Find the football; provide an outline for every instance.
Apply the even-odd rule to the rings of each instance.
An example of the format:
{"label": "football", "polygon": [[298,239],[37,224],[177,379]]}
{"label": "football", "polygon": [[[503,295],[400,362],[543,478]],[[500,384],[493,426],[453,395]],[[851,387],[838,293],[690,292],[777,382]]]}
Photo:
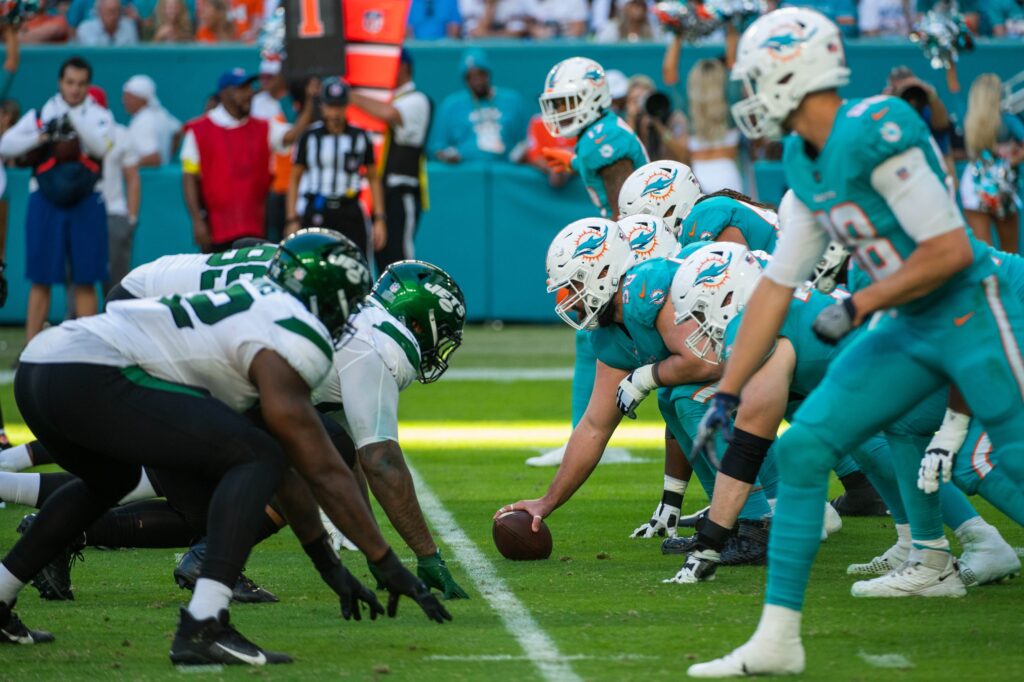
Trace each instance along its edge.
{"label": "football", "polygon": [[542,560],[550,557],[552,550],[552,536],[546,524],[542,520],[539,532],[533,533],[531,529],[532,517],[528,512],[520,510],[507,512],[498,517],[493,523],[492,534],[496,548],[505,558],[516,561],[529,560]]}

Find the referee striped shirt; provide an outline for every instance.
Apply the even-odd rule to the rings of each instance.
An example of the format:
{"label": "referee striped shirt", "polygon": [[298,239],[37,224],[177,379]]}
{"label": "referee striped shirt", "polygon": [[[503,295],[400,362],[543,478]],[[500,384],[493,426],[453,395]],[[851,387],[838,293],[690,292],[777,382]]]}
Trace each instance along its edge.
{"label": "referee striped shirt", "polygon": [[304,166],[306,170],[300,181],[299,195],[321,195],[329,199],[354,198],[359,194],[366,169],[374,164],[373,146],[367,132],[362,129],[346,125],[345,131],[338,135],[331,135],[321,121],[310,126],[300,137],[294,151],[294,163]]}

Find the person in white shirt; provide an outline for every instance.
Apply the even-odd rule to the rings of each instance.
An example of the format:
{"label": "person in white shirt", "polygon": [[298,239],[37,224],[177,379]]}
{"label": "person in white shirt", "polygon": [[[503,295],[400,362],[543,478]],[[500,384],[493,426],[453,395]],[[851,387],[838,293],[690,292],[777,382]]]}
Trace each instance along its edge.
{"label": "person in white shirt", "polygon": [[132,244],[141,201],[141,184],[139,172],[138,155],[133,147],[129,129],[116,123],[113,130],[113,145],[104,159],[102,182],[102,193],[106,204],[109,251],[109,277],[105,290],[122,279],[131,269]]}
{"label": "person in white shirt", "polygon": [[[282,72],[282,59],[278,56],[271,55],[262,58],[259,69],[259,90],[252,98],[251,114],[254,118],[287,122],[280,100],[288,93],[288,84]],[[266,238],[272,241],[280,241],[284,233],[287,212],[286,201],[288,184],[291,172],[291,162],[292,148],[284,152],[274,154],[271,163],[271,184],[266,203]]]}
{"label": "person in white shirt", "polygon": [[125,16],[122,11],[121,0],[96,0],[96,16],[85,20],[78,26],[75,36],[75,42],[82,45],[91,46],[118,46],[133,45],[139,42],[138,30],[134,21]]}
{"label": "person in white shirt", "polygon": [[144,167],[154,167],[169,163],[182,131],[182,123],[162,106],[156,94],[156,85],[150,77],[145,75],[134,75],[125,82],[122,88],[122,104],[131,118],[127,129],[134,149],[138,156],[138,165]]}
{"label": "person in white shirt", "polygon": [[909,33],[912,13],[909,3],[904,0],[861,0],[858,7],[858,21],[860,33],[865,36],[897,36],[904,37]]}
{"label": "person in white shirt", "polygon": [[530,23],[530,35],[535,39],[547,39],[559,37],[571,37],[576,38],[584,36],[587,30],[588,8],[585,0],[525,0],[525,11]]}

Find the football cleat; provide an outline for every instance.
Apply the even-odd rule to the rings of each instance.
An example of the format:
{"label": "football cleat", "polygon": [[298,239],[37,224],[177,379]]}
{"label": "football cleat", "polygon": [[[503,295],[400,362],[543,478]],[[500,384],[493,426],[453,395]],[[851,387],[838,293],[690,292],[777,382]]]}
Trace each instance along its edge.
{"label": "football cleat", "polygon": [[170,661],[176,665],[188,666],[193,665],[238,665],[242,664],[259,665],[290,663],[292,659],[286,654],[266,651],[247,639],[232,626],[226,609],[220,611],[217,617],[200,620],[196,620],[186,608],[181,607],[179,622],[170,651]]}
{"label": "football cleat", "polygon": [[[75,600],[71,579],[71,568],[77,560],[85,560],[81,552],[85,545],[84,534],[70,545],[64,548],[32,578],[31,583],[38,591],[42,599],[59,601],[66,600]],[[36,519],[37,515],[33,513],[25,516],[17,527],[16,532],[20,534],[26,533]]]}
{"label": "football cleat", "polygon": [[[181,589],[193,590],[197,579],[199,578],[207,544],[203,541],[193,545],[181,559],[175,568],[173,574],[175,581]],[[280,600],[276,595],[258,585],[242,573],[236,582],[233,589],[232,600],[239,603],[275,603]]]}
{"label": "football cleat", "polygon": [[842,516],[888,516],[888,508],[873,487],[868,486],[849,490],[832,500],[830,505]]}
{"label": "football cleat", "polygon": [[701,678],[744,677],[756,675],[791,675],[803,673],[805,666],[805,655],[801,640],[797,639],[784,642],[773,639],[755,637],[745,644],[719,659],[690,666],[687,673],[690,677]]}
{"label": "football cleat", "polygon": [[884,575],[897,568],[909,558],[910,547],[897,542],[883,553],[866,563],[850,564],[847,568],[847,575]]}
{"label": "football cleat", "polygon": [[996,528],[988,524],[962,529],[956,533],[963,550],[959,560],[960,575],[965,586],[969,587],[1005,581],[1020,574],[1021,562],[1016,553],[1001,536]]}
{"label": "football cleat", "polygon": [[944,567],[938,568],[930,567],[919,561],[908,560],[884,576],[854,583],[851,588],[851,594],[855,597],[893,598],[914,596],[927,597],[962,597],[966,595],[966,589],[960,577],[953,557],[949,555]]}
{"label": "football cleat", "polygon": [[678,536],[666,538],[661,545],[661,552],[665,555],[676,555],[689,554],[697,549],[697,534],[687,536]]}
{"label": "football cleat", "polygon": [[761,521],[738,520],[736,534],[727,540],[721,554],[721,563],[728,566],[741,565],[763,565],[767,563],[767,548],[770,526],[770,521],[766,519]]}
{"label": "football cleat", "polygon": [[709,505],[689,515],[680,517],[676,527],[696,527],[697,521],[708,513],[710,506]]}
{"label": "football cleat", "polygon": [[25,626],[14,612],[15,600],[9,607],[6,603],[0,602],[0,644],[17,644],[21,645],[45,643],[53,642],[55,638],[50,632],[31,630]]}
{"label": "football cleat", "polygon": [[690,584],[701,582],[709,582],[714,580],[716,571],[721,562],[719,553],[712,550],[705,549],[693,552],[689,555],[681,569],[671,578],[661,581],[665,583]]}
{"label": "football cleat", "polygon": [[563,445],[559,447],[548,451],[536,456],[528,458],[525,462],[527,466],[536,467],[556,467],[560,466],[565,453],[566,446]]}
{"label": "football cleat", "polygon": [[838,532],[842,529],[842,518],[830,503],[824,504],[824,521],[821,539],[823,541],[827,540],[828,536]]}

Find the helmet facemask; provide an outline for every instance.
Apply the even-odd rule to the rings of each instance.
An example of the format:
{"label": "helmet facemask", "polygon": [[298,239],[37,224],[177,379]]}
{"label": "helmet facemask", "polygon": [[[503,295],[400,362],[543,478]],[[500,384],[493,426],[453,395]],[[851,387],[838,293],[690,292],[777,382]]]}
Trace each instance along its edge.
{"label": "helmet facemask", "polygon": [[575,92],[569,93],[547,93],[541,96],[539,100],[542,114],[542,120],[548,132],[555,137],[566,138],[571,138],[577,135],[583,124],[579,113],[582,107],[581,96]]}
{"label": "helmet facemask", "polygon": [[593,282],[587,282],[592,272],[582,267],[576,273],[566,280],[549,283],[548,293],[556,293],[558,300],[554,310],[566,324],[579,331],[596,329],[607,324],[602,324],[602,313],[608,308],[617,287],[617,276],[612,283],[610,276],[611,265],[605,265]]}
{"label": "helmet facemask", "polygon": [[453,329],[446,323],[438,325],[433,308],[428,312],[428,322],[430,326],[430,333],[435,342],[428,347],[421,343],[421,355],[417,379],[424,384],[431,383],[438,380],[448,368],[448,359],[462,343],[462,331],[458,329]]}

